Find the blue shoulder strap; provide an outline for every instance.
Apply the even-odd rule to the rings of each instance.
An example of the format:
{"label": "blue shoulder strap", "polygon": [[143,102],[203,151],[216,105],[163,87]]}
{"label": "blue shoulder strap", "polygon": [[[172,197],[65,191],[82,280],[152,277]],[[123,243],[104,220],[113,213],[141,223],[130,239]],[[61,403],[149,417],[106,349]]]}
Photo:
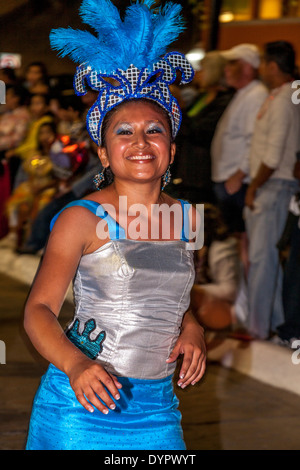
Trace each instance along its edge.
{"label": "blue shoulder strap", "polygon": [[189,235],[189,210],[191,206],[191,204],[190,203],[184,200],[179,199],[180,202],[182,207],[183,215],[183,221],[181,235],[181,240],[187,242],[189,242],[189,238],[187,238]]}
{"label": "blue shoulder strap", "polygon": [[[85,207],[97,216],[102,219],[106,219],[108,226],[109,234],[111,240],[124,239],[126,238],[126,234],[124,228],[120,226],[116,220],[114,220],[102,206],[102,205],[94,201],[88,200],[75,200],[68,204],[55,215],[51,221],[50,226],[50,231],[51,231],[57,219],[62,212],[67,208],[74,206],[78,206]],[[183,214],[183,221],[181,235],[181,241],[189,242],[189,238],[186,237],[189,235],[189,215],[188,215],[191,204],[186,201],[179,199],[182,208]]]}
{"label": "blue shoulder strap", "polygon": [[108,226],[109,234],[111,240],[122,239],[126,238],[125,230],[119,225],[117,221],[114,220],[102,206],[102,205],[94,201],[88,200],[75,200],[68,204],[53,217],[50,224],[50,231],[51,231],[57,219],[62,212],[67,208],[74,206],[79,206],[84,207],[102,219],[106,219]]}

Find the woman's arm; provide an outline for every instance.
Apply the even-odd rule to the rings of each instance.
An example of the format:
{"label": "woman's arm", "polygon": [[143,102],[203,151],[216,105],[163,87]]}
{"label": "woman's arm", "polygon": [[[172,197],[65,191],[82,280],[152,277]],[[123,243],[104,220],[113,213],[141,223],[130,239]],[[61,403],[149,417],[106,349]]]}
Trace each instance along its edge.
{"label": "woman's arm", "polygon": [[[183,388],[190,384],[194,385],[196,383],[201,379],[205,371],[206,359],[206,348],[204,338],[204,330],[194,316],[190,308],[185,314],[181,326],[181,333],[178,338],[174,348],[166,362],[173,362],[177,359],[179,355],[183,355],[183,361],[180,369],[178,385]],[[189,211],[190,223],[193,233],[197,234],[196,239],[199,234],[199,220],[201,224],[201,217],[196,208],[192,206]],[[199,244],[199,239],[195,241]]]}
{"label": "woman's arm", "polygon": [[179,379],[177,383],[181,388],[184,388],[190,384],[194,385],[201,379],[204,374],[206,365],[206,348],[204,338],[204,331],[203,329],[193,315],[191,309],[185,313],[182,323],[181,333],[172,352],[166,362],[174,362],[181,355],[183,355],[183,359],[179,374]]}
{"label": "woman's arm", "polygon": [[121,386],[114,377],[109,374],[97,363],[86,356],[68,339],[58,321],[59,313],[65,297],[66,292],[73,278],[82,255],[87,248],[88,233],[94,233],[95,227],[92,217],[87,211],[82,208],[73,207],[66,210],[57,220],[51,233],[44,257],[34,282],[25,307],[24,327],[33,345],[42,356],[68,375],[72,387],[79,402],[89,411],[93,411],[91,404],[106,414],[109,410],[102,404],[96,395],[100,397],[108,407],[114,408],[114,402],[105,390],[106,386],[113,397],[118,398],[118,390]]}

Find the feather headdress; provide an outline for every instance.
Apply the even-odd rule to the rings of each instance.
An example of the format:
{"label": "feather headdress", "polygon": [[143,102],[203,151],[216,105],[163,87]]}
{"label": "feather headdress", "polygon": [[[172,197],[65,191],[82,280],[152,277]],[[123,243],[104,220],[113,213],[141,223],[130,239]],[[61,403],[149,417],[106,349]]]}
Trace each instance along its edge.
{"label": "feather headdress", "polygon": [[[92,89],[99,91],[99,95],[97,100],[90,110],[87,117],[87,126],[93,140],[100,146],[101,127],[104,116],[114,106],[125,100],[137,98],[148,98],[156,101],[166,109],[170,116],[173,130],[173,137],[177,133],[181,119],[181,114],[177,101],[170,93],[168,85],[175,81],[177,69],[181,71],[182,76],[181,83],[187,83],[193,78],[193,69],[184,56],[178,52],[166,54],[167,49],[184,29],[183,19],[181,13],[182,6],[168,1],[164,7],[150,9],[155,4],[155,0],[138,0],[126,9],[124,19],[121,19],[119,11],[110,0],[83,0],[79,12],[83,22],[91,27],[96,32],[96,36],[88,31],[75,30],[71,28],[59,28],[51,31],[50,36],[51,47],[59,52],[60,57],[68,56],[78,65],[74,81],[75,92],[79,95],[86,93],[85,80]],[[113,78],[117,84],[113,85],[105,79]]]}

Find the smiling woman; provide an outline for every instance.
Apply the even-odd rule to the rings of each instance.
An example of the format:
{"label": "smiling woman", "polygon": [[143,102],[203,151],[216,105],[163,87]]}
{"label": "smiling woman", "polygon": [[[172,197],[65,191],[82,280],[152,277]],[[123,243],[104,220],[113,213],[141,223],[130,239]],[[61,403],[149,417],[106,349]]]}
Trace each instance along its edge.
{"label": "smiling woman", "polygon": [[104,146],[100,147],[99,152],[99,157],[104,168],[110,167],[114,175],[115,181],[120,176],[129,180],[137,182],[147,182],[151,183],[155,179],[162,178],[169,166],[173,162],[176,149],[175,143],[171,141],[170,126],[169,119],[163,111],[158,106],[146,101],[135,100],[123,103],[114,113],[109,119],[109,123],[105,130]]}
{"label": "smiling woman", "polygon": [[[117,106],[111,109],[106,115],[103,121],[101,129],[101,133],[102,151],[106,152],[107,140],[107,130],[114,118],[115,114],[120,112],[124,106],[136,105],[133,108],[138,104],[140,105],[144,104],[148,108],[152,109],[152,113],[156,112],[158,115],[152,122],[150,121],[146,123],[149,129],[145,129],[148,135],[163,134],[167,134],[171,140],[170,145],[170,157],[169,166],[173,162],[175,151],[175,146],[172,145],[174,141],[172,134],[172,126],[170,118],[166,110],[153,100],[142,98],[133,100],[126,100]],[[97,189],[102,189],[113,181],[114,177],[113,173],[110,168],[109,164],[106,163],[102,166],[104,167],[101,173],[95,177],[95,184]],[[131,122],[119,122],[119,127],[114,130],[119,135],[128,135],[132,134],[134,130]],[[167,170],[164,174],[162,182],[162,189],[170,182],[170,170],[168,166]],[[144,160],[148,159],[146,154]],[[139,159],[137,155],[135,159]]]}
{"label": "smiling woman", "polygon": [[[96,38],[64,30],[54,34],[55,41],[80,58],[82,53],[87,61],[77,68],[74,89],[84,94],[84,79],[100,93],[88,114],[87,123],[91,137],[99,146],[98,154],[104,168],[109,167],[114,179],[106,187],[66,206],[54,219],[46,251],[25,308],[25,328],[34,346],[51,364],[42,381],[34,402],[26,449],[76,450],[131,449],[185,449],[173,381],[177,358],[183,356],[176,384],[183,388],[198,382],[205,372],[205,346],[202,328],[189,310],[190,294],[194,278],[193,254],[189,246],[189,216],[195,216],[195,209],[184,201],[173,199],[161,190],[168,178],[168,168],[175,155],[174,138],[180,125],[181,115],[178,104],[169,91],[168,84],[175,80],[177,67],[182,68],[184,80],[191,80],[192,68],[181,54],[171,53],[159,57],[181,29],[180,6],[169,3],[161,10],[151,11],[153,0],[145,0],[130,6],[122,23],[116,8],[107,0],[84,0],[81,10],[83,19],[104,32],[107,43],[113,37],[122,50],[122,68],[108,70],[109,62]],[[63,332],[57,320],[66,291],[71,280],[73,284],[75,307],[74,319]],[[164,212],[152,212],[152,206],[170,208],[175,206],[178,210],[170,213],[169,233],[166,239],[153,235],[152,225],[156,224],[161,230]],[[144,207],[148,230],[133,237],[128,225],[137,224],[136,206]],[[132,55],[135,43],[131,44],[133,27],[140,34],[137,53]],[[106,229],[105,236],[99,238],[97,230],[100,219]],[[115,76],[119,84],[111,85],[104,77]],[[158,69],[164,70],[154,81],[150,79]],[[93,49],[90,58],[83,37]],[[180,213],[180,224],[174,222]],[[112,23],[118,27],[111,31]],[[105,177],[100,174],[98,182]]]}

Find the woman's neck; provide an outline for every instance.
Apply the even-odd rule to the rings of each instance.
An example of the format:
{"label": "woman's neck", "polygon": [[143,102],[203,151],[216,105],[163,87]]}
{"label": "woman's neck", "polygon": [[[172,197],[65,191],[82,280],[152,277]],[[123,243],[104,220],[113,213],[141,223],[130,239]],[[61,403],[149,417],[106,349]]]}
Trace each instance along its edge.
{"label": "woman's neck", "polygon": [[133,184],[132,182],[126,183],[115,180],[111,186],[112,193],[112,197],[118,200],[120,196],[126,196],[128,207],[134,204],[142,204],[145,206],[150,208],[152,204],[159,204],[164,201],[164,197],[161,191],[161,187],[159,182],[151,183],[145,183]]}

